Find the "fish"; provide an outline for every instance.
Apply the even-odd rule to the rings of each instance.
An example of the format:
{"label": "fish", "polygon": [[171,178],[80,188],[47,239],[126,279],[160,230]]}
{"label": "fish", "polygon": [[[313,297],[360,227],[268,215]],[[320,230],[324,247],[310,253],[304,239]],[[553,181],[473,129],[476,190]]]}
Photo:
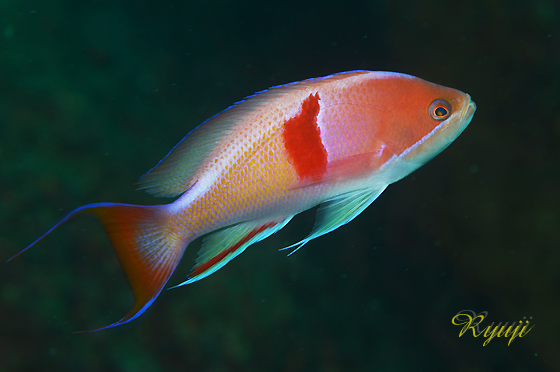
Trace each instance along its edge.
{"label": "fish", "polygon": [[345,72],[273,87],[245,98],[204,122],[188,134],[154,167],[138,180],[139,188],[157,197],[177,198],[168,204],[146,206],[114,203],[94,203],[77,208],[10,260],[32,247],[71,218],[84,214],[92,215],[100,221],[115,251],[132,291],[131,309],[117,322],[85,332],[97,331],[121,325],[138,318],[156,299],[172,275],[189,243],[205,235],[195,263],[187,279],[171,288],[193,283],[214,273],[252,245],[281,230],[295,215],[319,205],[315,224],[308,236],[284,249],[298,250],[307,243],[353,220],[389,186],[420,167],[450,145],[470,123],[477,106],[466,93],[402,73],[360,70]]}

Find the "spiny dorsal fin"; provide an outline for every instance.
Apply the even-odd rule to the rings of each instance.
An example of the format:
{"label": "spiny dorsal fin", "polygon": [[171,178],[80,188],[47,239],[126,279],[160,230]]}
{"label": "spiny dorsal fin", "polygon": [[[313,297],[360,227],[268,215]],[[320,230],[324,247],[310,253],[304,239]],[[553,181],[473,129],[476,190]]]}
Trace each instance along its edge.
{"label": "spiny dorsal fin", "polygon": [[277,86],[248,97],[209,119],[193,130],[180,142],[154,167],[139,179],[139,189],[143,189],[156,196],[171,197],[180,195],[196,182],[194,176],[219,143],[235,128],[240,124],[250,125],[246,118],[260,109],[268,103],[295,90],[304,89],[315,84],[321,84],[367,73],[370,71],[352,71],[319,78],[310,79],[285,85]]}

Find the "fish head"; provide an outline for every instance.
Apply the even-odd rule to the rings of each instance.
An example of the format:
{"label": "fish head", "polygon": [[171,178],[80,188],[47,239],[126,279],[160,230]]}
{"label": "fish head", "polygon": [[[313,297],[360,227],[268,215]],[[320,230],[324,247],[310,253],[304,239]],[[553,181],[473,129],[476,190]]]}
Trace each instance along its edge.
{"label": "fish head", "polygon": [[382,124],[375,135],[384,145],[391,155],[380,170],[385,174],[387,183],[395,182],[409,174],[433,158],[451,144],[463,131],[471,121],[477,106],[469,95],[459,90],[435,84],[416,77],[400,74],[394,74],[389,92],[382,100],[384,106]]}
{"label": "fish head", "polygon": [[470,95],[458,90],[423,81],[422,87],[416,94],[418,98],[418,103],[411,122],[405,123],[411,131],[415,132],[417,141],[411,144],[399,155],[403,160],[417,163],[421,166],[445,149],[461,134],[471,121],[477,106],[471,99]]}

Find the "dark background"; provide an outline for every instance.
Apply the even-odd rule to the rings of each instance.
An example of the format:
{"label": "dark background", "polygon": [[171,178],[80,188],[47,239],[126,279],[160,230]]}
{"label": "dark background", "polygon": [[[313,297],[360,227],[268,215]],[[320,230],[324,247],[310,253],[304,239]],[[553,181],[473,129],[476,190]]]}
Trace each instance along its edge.
{"label": "dark background", "polygon": [[[149,312],[129,325],[88,335],[71,332],[107,325],[124,315],[130,304],[129,288],[112,249],[97,221],[85,217],[73,220],[29,252],[0,267],[0,371],[559,371],[560,365],[559,141],[560,137],[560,5],[553,0],[391,1],[252,2],[248,1],[1,1],[0,5],[0,257],[3,261],[27,245],[71,210],[83,204],[106,201],[140,204],[167,203],[135,190],[134,183],[196,125],[245,96],[274,85],[356,69],[400,71],[468,92],[479,107],[471,124],[452,146],[412,175],[388,188],[381,197],[355,221],[309,244],[289,258],[277,249],[303,238],[313,225],[314,211],[306,212],[276,235],[256,245],[215,274],[195,284],[163,293]],[[450,321],[463,308],[489,314],[482,326],[531,318],[535,328],[521,340],[494,339],[485,347],[483,337],[459,336],[460,327]],[[191,244],[170,284],[182,281],[192,265],[201,241]]]}

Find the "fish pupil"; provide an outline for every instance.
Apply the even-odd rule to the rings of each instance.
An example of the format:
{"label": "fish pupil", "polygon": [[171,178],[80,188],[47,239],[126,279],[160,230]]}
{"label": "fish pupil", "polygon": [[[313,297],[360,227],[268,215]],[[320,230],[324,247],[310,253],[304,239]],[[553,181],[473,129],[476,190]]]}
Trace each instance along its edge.
{"label": "fish pupil", "polygon": [[443,107],[439,106],[441,107],[437,107],[435,111],[435,115],[438,117],[443,117],[447,115],[448,113],[447,109]]}

